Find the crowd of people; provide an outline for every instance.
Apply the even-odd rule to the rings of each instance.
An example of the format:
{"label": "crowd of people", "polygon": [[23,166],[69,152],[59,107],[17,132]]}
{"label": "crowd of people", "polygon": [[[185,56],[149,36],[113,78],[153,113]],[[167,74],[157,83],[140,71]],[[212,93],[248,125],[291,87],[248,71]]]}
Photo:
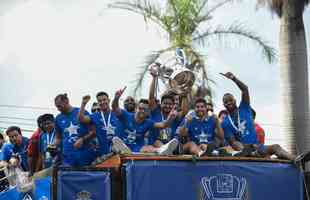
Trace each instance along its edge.
{"label": "crowd of people", "polygon": [[238,106],[234,96],[229,93],[223,95],[223,104],[225,108],[217,116],[213,110],[213,105],[202,98],[197,98],[190,102],[187,94],[178,94],[172,90],[167,90],[158,101],[155,95],[157,74],[151,71],[152,79],[148,99],[141,99],[137,101],[131,96],[126,97],[122,109],[119,104],[119,100],[125,91],[126,87],[117,91],[111,103],[110,96],[107,92],[98,92],[96,96],[97,102],[92,104],[91,114],[85,109],[91,98],[89,95],[83,96],[80,107],[72,106],[66,94],[60,94],[55,97],[54,102],[59,114],[55,117],[51,114],[44,114],[38,117],[37,122],[38,127],[30,139],[23,137],[21,129],[14,125],[5,130],[10,142],[4,144],[3,136],[0,135],[1,154],[0,152],[0,166],[17,165],[30,174],[56,165],[73,166],[79,167],[86,166],[99,162],[101,158],[111,153],[129,154],[142,153],[156,155],[191,154],[198,157],[205,156],[239,156],[268,157],[275,155],[281,159],[293,160],[294,156],[285,151],[282,147],[276,144],[272,145],[265,145],[264,132],[262,128],[254,122],[256,112],[250,107],[250,97],[248,87],[233,74],[229,72],[222,75],[237,85],[241,92],[241,101]]}

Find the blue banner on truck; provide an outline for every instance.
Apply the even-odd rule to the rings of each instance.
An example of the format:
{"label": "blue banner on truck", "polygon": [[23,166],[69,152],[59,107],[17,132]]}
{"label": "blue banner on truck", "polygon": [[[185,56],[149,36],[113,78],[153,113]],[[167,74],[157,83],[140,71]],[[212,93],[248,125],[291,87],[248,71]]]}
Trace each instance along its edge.
{"label": "blue banner on truck", "polygon": [[125,164],[126,176],[126,192],[127,200],[169,200],[173,199],[182,200],[266,200],[303,200],[303,175],[294,165],[285,163],[276,163],[237,161],[201,161],[197,162],[175,161],[133,161]]}
{"label": "blue banner on truck", "polygon": [[60,200],[111,200],[111,186],[110,173],[103,171],[63,171],[59,170],[57,178],[57,199]]}

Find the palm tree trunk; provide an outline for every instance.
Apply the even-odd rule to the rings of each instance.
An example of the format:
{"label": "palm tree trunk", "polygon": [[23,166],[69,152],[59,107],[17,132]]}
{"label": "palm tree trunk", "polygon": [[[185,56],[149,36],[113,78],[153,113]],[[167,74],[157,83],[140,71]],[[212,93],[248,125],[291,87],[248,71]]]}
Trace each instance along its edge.
{"label": "palm tree trunk", "polygon": [[287,147],[292,154],[300,153],[310,150],[310,137],[308,121],[309,121],[309,99],[307,53],[306,40],[303,19],[303,10],[299,8],[295,0],[284,1],[282,11],[280,33],[280,60],[281,82],[281,86],[283,102],[283,122],[284,130],[283,130],[287,137]]}

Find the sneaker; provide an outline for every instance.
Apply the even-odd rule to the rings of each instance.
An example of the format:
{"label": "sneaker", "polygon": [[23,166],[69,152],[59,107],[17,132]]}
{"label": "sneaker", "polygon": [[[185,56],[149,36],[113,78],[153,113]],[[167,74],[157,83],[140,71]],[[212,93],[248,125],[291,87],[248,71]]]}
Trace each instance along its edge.
{"label": "sneaker", "polygon": [[233,154],[233,156],[242,157],[250,157],[254,155],[255,149],[253,147],[249,146],[246,146],[242,149],[243,150],[237,153]]}
{"label": "sneaker", "polygon": [[213,150],[211,154],[213,156],[219,156],[220,152],[217,150]]}
{"label": "sneaker", "polygon": [[128,146],[118,137],[114,137],[112,140],[112,151],[116,153],[123,154],[132,154],[132,152]]}
{"label": "sneaker", "polygon": [[175,139],[173,139],[164,145],[163,145],[158,149],[157,153],[160,155],[172,155],[175,150],[178,146],[179,143],[178,140],[174,138]]}
{"label": "sneaker", "polygon": [[228,150],[222,148],[220,149],[218,149],[219,155],[217,156],[224,157],[229,157],[234,156],[230,153],[226,151]]}
{"label": "sneaker", "polygon": [[205,151],[202,155],[203,156],[210,156],[208,157],[213,156],[212,152],[216,149],[216,145],[214,143],[210,143],[209,145],[208,143],[207,149]]}

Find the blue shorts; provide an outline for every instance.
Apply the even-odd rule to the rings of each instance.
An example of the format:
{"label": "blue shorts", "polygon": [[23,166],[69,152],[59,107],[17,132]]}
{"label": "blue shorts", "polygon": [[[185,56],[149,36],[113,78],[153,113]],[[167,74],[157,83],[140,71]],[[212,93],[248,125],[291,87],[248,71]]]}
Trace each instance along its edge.
{"label": "blue shorts", "polygon": [[141,150],[143,146],[137,145],[128,145],[130,148],[132,152],[136,152],[137,153],[141,151],[139,150]]}

